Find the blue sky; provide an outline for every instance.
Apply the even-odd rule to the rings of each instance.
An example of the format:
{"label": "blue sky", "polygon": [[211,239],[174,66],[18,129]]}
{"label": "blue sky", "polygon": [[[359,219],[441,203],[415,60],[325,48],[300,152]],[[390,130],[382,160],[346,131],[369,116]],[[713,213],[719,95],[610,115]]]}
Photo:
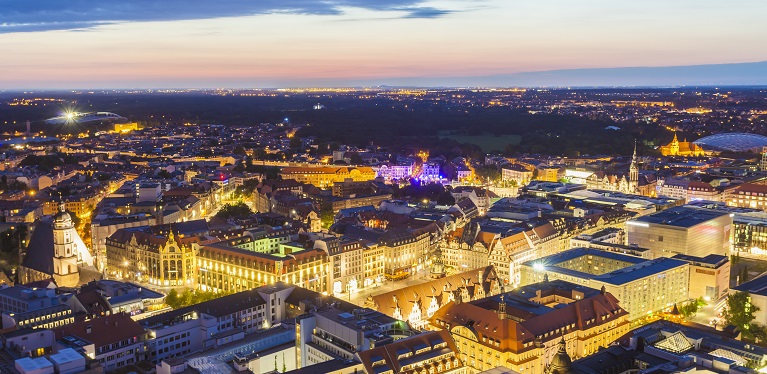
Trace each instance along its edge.
{"label": "blue sky", "polygon": [[767,29],[763,24],[767,2],[758,0],[703,1],[675,0],[615,1],[517,0],[327,0],[228,0],[112,1],[72,0],[0,1],[0,88],[213,87],[257,87],[366,84],[444,79],[444,85],[451,85],[455,77],[488,76],[565,69],[670,66],[767,61],[767,48],[763,47]]}

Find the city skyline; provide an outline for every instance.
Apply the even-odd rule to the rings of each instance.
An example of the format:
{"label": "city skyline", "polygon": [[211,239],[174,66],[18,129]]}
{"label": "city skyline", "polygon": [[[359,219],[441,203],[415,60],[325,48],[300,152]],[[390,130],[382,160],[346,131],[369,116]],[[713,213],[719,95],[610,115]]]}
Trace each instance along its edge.
{"label": "city skyline", "polygon": [[[678,1],[670,4],[653,1],[640,3],[591,1],[575,3],[560,1],[537,3],[521,1],[436,1],[396,0],[369,2],[354,0],[331,2],[305,1],[219,1],[213,7],[203,2],[132,2],[128,4],[105,4],[85,0],[63,4],[45,1],[30,5],[10,5],[0,12],[0,49],[6,52],[0,66],[0,89],[250,87],[402,85],[446,86],[539,85],[618,85],[767,84],[763,71],[767,53],[755,47],[765,35],[758,17],[767,6],[752,0],[730,3]],[[638,74],[636,68],[682,66],[669,70],[676,73]],[[723,65],[721,70],[708,68],[700,79],[700,67],[685,66],[750,63],[746,65]],[[746,67],[750,75],[743,79],[731,74]],[[610,68],[605,79],[598,69]],[[572,75],[585,68],[583,75]]]}

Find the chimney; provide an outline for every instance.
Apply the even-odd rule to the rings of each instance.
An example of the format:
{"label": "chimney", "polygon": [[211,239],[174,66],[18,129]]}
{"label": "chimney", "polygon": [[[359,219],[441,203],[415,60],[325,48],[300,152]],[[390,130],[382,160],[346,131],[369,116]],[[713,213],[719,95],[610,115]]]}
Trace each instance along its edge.
{"label": "chimney", "polygon": [[28,119],[26,122],[26,134],[29,135],[31,134],[31,123]]}

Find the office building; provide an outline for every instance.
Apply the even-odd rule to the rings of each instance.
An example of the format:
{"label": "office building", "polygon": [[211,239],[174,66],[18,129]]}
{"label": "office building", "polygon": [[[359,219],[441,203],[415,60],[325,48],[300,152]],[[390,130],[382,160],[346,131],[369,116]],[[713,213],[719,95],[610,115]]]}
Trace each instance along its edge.
{"label": "office building", "polygon": [[723,212],[685,207],[676,207],[653,214],[640,217],[627,221],[627,243],[650,249],[654,253],[654,257],[671,256],[678,254],[700,257],[704,257],[710,254],[729,255],[731,233],[733,220],[731,215]]}
{"label": "office building", "polygon": [[629,319],[633,320],[689,300],[690,266],[688,262],[669,258],[662,258],[647,260],[633,256],[587,248],[575,248],[561,253],[526,262],[522,266],[522,285],[537,283],[549,279],[559,279],[597,289],[603,288],[620,301],[621,307],[629,313]]}

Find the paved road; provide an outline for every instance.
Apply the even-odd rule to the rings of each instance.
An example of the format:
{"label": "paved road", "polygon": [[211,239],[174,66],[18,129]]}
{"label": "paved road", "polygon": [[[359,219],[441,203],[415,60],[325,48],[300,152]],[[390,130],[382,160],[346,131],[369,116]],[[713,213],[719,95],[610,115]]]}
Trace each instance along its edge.
{"label": "paved road", "polygon": [[710,322],[715,321],[717,322],[717,327],[721,326],[722,321],[723,321],[719,314],[726,305],[726,298],[716,301],[710,302],[705,306],[700,309],[697,314],[687,319],[700,324],[711,326],[715,325]]}

